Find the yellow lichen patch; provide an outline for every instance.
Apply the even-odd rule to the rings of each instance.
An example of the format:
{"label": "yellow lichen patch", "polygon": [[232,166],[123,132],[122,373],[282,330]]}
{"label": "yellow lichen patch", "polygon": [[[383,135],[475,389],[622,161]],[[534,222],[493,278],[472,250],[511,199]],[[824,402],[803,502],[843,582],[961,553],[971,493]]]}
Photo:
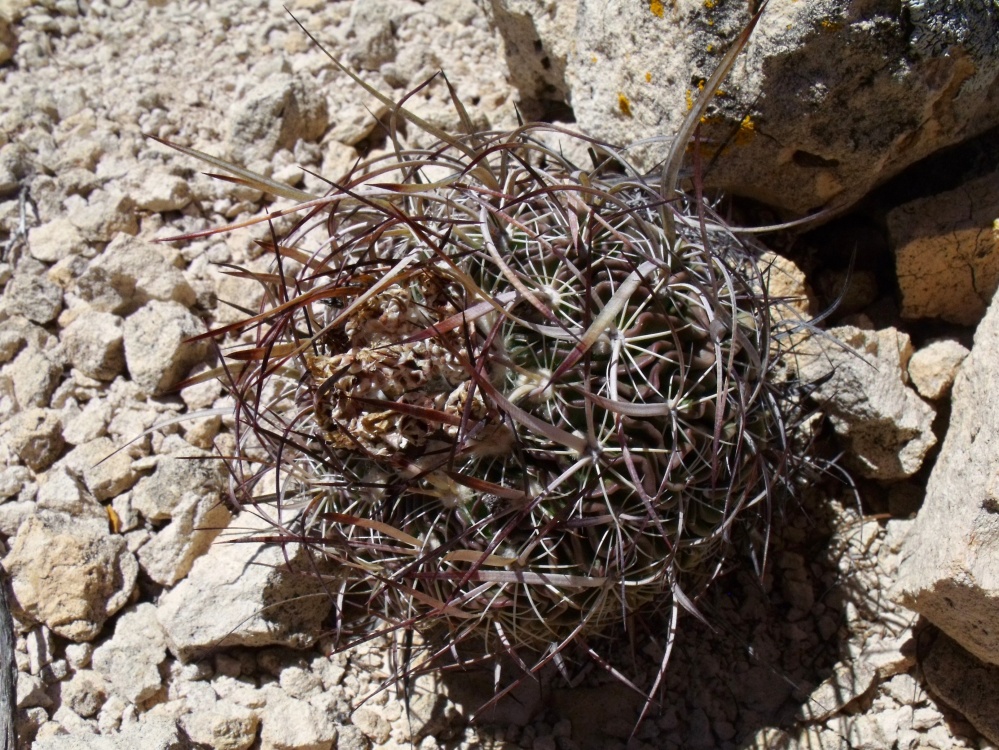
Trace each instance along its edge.
{"label": "yellow lichen patch", "polygon": [[598,62],[598,59],[596,55],[592,55],[591,58],[591,63],[595,63],[594,64]]}
{"label": "yellow lichen patch", "polygon": [[665,10],[663,3],[659,0],[650,0],[649,8],[652,13],[659,18],[663,18]]}
{"label": "yellow lichen patch", "polygon": [[706,47],[706,51],[711,54],[714,50],[714,46],[713,44],[709,44]]}
{"label": "yellow lichen patch", "polygon": [[713,9],[716,5],[718,0],[704,0],[703,4],[706,9]]}
{"label": "yellow lichen patch", "polygon": [[838,22],[828,19],[823,19],[819,24],[823,30],[829,32],[836,31],[842,28],[842,24]]}
{"label": "yellow lichen patch", "polygon": [[652,73],[648,70],[645,74],[645,79],[647,83],[651,83],[652,79]]}
{"label": "yellow lichen patch", "polygon": [[689,88],[685,92],[685,99],[687,111],[690,111],[693,107],[694,102],[692,92]]}
{"label": "yellow lichen patch", "polygon": [[618,107],[620,111],[625,117],[632,117],[631,103],[627,96],[623,93],[618,93]]}
{"label": "yellow lichen patch", "polygon": [[739,130],[734,138],[734,142],[739,145],[743,145],[751,141],[756,135],[756,126],[751,115],[746,115],[743,119],[740,124]]}

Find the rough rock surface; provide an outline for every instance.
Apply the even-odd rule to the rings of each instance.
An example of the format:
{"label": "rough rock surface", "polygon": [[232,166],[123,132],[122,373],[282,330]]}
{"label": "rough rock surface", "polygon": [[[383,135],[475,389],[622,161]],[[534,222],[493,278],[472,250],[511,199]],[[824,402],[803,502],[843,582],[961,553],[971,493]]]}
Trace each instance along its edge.
{"label": "rough rock surface", "polygon": [[999,666],[992,664],[984,664],[959,646],[955,641],[941,634],[931,647],[923,662],[923,667],[929,686],[951,706],[961,711],[979,731],[994,743],[999,743],[999,719],[994,710],[999,701]]}
{"label": "rough rock surface", "polygon": [[903,558],[893,594],[899,601],[926,617],[977,658],[999,665],[999,584],[999,401],[993,363],[999,347],[999,304],[993,303],[976,331],[974,345],[953,386],[951,423],[927,487],[926,499],[903,546]]}
{"label": "rough rock surface", "polygon": [[[126,603],[136,582],[138,566],[122,537],[108,533],[107,525],[53,513],[40,513],[28,519],[18,530],[15,544],[2,563],[11,577],[12,589],[17,606],[29,622],[42,622],[58,635],[73,641],[91,640],[99,634],[105,621]],[[50,575],[53,569],[60,571],[58,577]]]}
{"label": "rough rock surface", "polygon": [[794,351],[799,375],[804,382],[817,384],[812,396],[827,410],[835,430],[851,447],[851,463],[865,476],[886,480],[908,478],[919,470],[928,452],[937,443],[932,427],[935,412],[907,384],[907,366],[912,353],[912,347],[908,336],[894,329],[871,331],[850,327],[830,329],[829,333],[842,347],[814,336]]}
{"label": "rough rock surface", "polygon": [[[161,599],[158,612],[172,652],[184,660],[195,658],[223,644],[227,647],[282,644],[300,648],[311,644],[323,630],[323,622],[333,605],[311,577],[313,562],[305,551],[295,545],[289,545],[283,555],[281,549],[258,542],[240,542],[237,535],[228,535],[212,546],[208,553],[196,561],[187,577]],[[269,527],[252,513],[243,513],[233,520],[232,529],[262,532]],[[286,554],[292,569],[285,569]]]}
{"label": "rough rock surface", "polygon": [[[991,2],[964,6],[955,19],[948,16],[954,6],[944,0],[909,0],[899,3],[877,3],[866,0],[825,0],[807,3],[771,3],[710,117],[702,135],[728,144],[706,178],[707,183],[803,214],[826,204],[849,205],[885,179],[932,152],[999,123],[997,45],[999,16]],[[511,67],[530,71],[533,88],[553,93],[566,90],[578,125],[594,136],[619,144],[675,133],[698,90],[749,18],[753,4],[718,2],[609,3],[596,1],[500,0],[494,4],[514,20],[498,23],[505,32]]]}
{"label": "rough rock surface", "polygon": [[112,692],[134,704],[138,704],[154,695],[162,685],[160,666],[167,657],[165,635],[156,615],[156,607],[149,603],[143,603],[122,613],[117,620],[113,636],[95,650],[92,657],[93,669],[105,679]]}
{"label": "rough rock surface", "polygon": [[909,361],[908,372],[910,380],[921,396],[932,401],[937,400],[948,394],[956,376],[958,369],[969,353],[968,349],[958,342],[950,339],[944,339],[932,342],[915,352]]}
{"label": "rough rock surface", "polygon": [[132,380],[148,394],[160,393],[176,385],[194,366],[205,358],[210,348],[208,343],[203,341],[194,343],[186,340],[204,332],[202,324],[180,303],[153,300],[125,319],[123,335],[125,358]]}
{"label": "rough rock surface", "polygon": [[902,316],[909,318],[935,318],[966,325],[974,325],[981,319],[999,284],[999,173],[994,173],[941,195],[914,200],[895,209],[888,216],[888,225],[895,251],[898,282],[902,293]]}

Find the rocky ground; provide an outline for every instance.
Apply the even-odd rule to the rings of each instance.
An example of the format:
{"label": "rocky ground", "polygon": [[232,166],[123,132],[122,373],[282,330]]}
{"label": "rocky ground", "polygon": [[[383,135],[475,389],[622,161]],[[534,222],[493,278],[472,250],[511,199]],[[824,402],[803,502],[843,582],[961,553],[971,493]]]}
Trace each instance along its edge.
{"label": "rocky ground", "polygon": [[[471,726],[467,718],[490,692],[489,675],[420,679],[408,707],[393,690],[377,689],[396,667],[381,640],[331,656],[328,602],[307,578],[287,572],[282,551],[254,543],[224,543],[262,523],[217,503],[223,480],[211,447],[231,445],[229,404],[214,381],[173,389],[187,374],[207,369],[213,349],[184,339],[240,316],[225,300],[252,308],[256,286],[224,273],[227,264],[264,270],[255,229],[174,244],[152,241],[253,216],[274,206],[262,193],[207,178],[194,161],[143,138],[144,132],[234,159],[281,182],[322,190],[317,174],[339,174],[359,156],[386,147],[377,122],[387,111],[355,88],[301,32],[279,2],[167,0],[0,0],[0,539],[16,607],[19,729],[24,748],[188,748],[315,750],[407,747],[640,748],[993,748],[999,740],[994,603],[996,588],[994,457],[999,425],[991,379],[999,312],[988,305],[999,277],[999,182],[987,147],[948,156],[953,181],[923,195],[895,182],[826,227],[776,246],[805,272],[778,262],[775,282],[820,309],[838,301],[832,332],[845,346],[799,350],[802,375],[824,384],[811,395],[826,411],[825,437],[857,484],[856,494],[838,475],[817,483],[783,513],[766,575],[734,570],[701,603],[712,628],[688,617],[682,624],[659,710],[629,741],[637,699],[597,669],[571,689],[552,676]],[[382,89],[400,95],[443,67],[479,127],[511,126],[519,109],[530,116],[578,120],[607,139],[616,116],[624,139],[662,102],[627,88],[655,76],[630,72],[602,106],[608,71],[587,79],[586,65],[627,58],[582,19],[575,48],[557,30],[577,21],[574,3],[452,0],[418,2],[296,0],[289,7],[334,53]],[[786,190],[788,174],[757,177],[783,188],[752,196],[784,210],[814,209],[850,181],[867,159],[865,190],[923,156],[989,126],[963,97],[965,84],[987,105],[997,97],[987,64],[958,75],[941,63],[926,108],[944,124],[876,153],[878,139],[866,136],[860,161],[801,147],[784,161],[790,170],[812,169],[800,193]],[[827,34],[890,33],[890,18],[856,19],[851,2],[815,3],[812,17],[772,0],[795,50],[828,44]],[[939,44],[964,44],[975,61],[992,60],[985,41],[933,37],[933,3],[919,3],[914,48],[927,60]],[[410,106],[439,127],[460,126],[439,81],[413,99]],[[686,11],[708,44],[738,20],[723,3]],[[620,657],[648,677],[661,657],[655,645],[632,644]],[[661,21],[666,3],[639,3],[643,24]]]}

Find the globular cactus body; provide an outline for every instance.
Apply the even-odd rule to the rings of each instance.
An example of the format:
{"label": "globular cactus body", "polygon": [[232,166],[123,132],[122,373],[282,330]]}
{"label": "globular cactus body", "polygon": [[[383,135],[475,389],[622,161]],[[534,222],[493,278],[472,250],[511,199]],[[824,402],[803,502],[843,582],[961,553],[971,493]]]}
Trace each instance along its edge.
{"label": "globular cactus body", "polygon": [[[789,440],[774,371],[780,345],[771,328],[771,308],[756,258],[704,203],[670,188],[682,150],[673,152],[662,184],[636,173],[622,152],[552,126],[531,124],[509,132],[445,134],[425,126],[441,140],[426,148],[404,149],[359,165],[321,198],[282,188],[221,163],[241,179],[300,200],[298,225],[270,247],[277,258],[263,309],[241,327],[254,333],[253,344],[233,353],[226,371],[237,403],[238,451],[233,466],[235,501],[274,503],[267,511],[289,541],[304,542],[338,566],[326,585],[348,613],[351,600],[390,629],[416,630],[427,643],[430,664],[504,654],[531,670],[574,643],[588,645],[640,613],[686,608],[720,571],[738,541],[765,538],[774,495],[787,476]],[[579,139],[595,158],[585,170],[546,145],[555,136]],[[275,481],[262,498],[259,480]]]}

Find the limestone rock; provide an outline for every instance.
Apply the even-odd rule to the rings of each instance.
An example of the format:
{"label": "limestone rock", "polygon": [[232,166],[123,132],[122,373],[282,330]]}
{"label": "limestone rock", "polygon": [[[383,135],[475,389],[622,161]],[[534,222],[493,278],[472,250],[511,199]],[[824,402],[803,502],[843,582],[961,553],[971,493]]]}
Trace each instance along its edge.
{"label": "limestone rock", "polygon": [[107,523],[87,521],[60,514],[41,512],[26,520],[18,530],[15,544],[2,563],[10,575],[16,605],[27,621],[44,623],[57,634],[72,641],[86,641],[98,636],[105,621],[126,603],[136,582],[138,567],[134,557],[127,551],[123,537],[108,534]]}
{"label": "limestone rock", "polygon": [[818,383],[811,396],[826,410],[835,431],[849,444],[849,462],[864,476],[885,480],[901,479],[911,476],[919,470],[926,455],[937,442],[932,430],[934,411],[905,383],[907,365],[912,352],[909,337],[892,328],[871,332],[844,325],[828,332],[837,342],[824,341],[819,337],[812,337],[797,347],[795,357],[800,377],[804,383]]}
{"label": "limestone rock", "polygon": [[231,513],[221,500],[223,465],[208,454],[190,449],[183,457],[161,456],[154,474],[139,481],[132,494],[132,507],[153,523],[170,520],[138,553],[140,565],[152,579],[166,586],[170,586],[187,574],[195,559],[206,552],[214,539],[229,524]]}
{"label": "limestone rock", "polygon": [[191,192],[187,181],[175,175],[164,174],[156,171],[150,171],[142,180],[140,185],[131,194],[138,207],[143,210],[157,212],[178,211],[184,208],[191,200]]}
{"label": "limestone rock", "polygon": [[836,666],[832,675],[814,690],[807,701],[799,711],[796,718],[813,722],[822,721],[837,713],[850,703],[868,691],[874,683],[878,672],[872,664],[861,661],[850,663],[841,663]]}
{"label": "limestone rock", "polygon": [[22,315],[30,321],[43,325],[54,321],[58,316],[62,308],[63,296],[62,289],[43,275],[30,273],[16,273],[6,287],[4,297],[9,313],[17,315]]}
{"label": "limestone rock", "polygon": [[[824,3],[770,3],[701,131],[704,137],[728,144],[705,178],[707,186],[750,196],[800,215],[830,202],[849,206],[879,183],[936,150],[998,124],[999,16],[990,2],[958,7],[944,0],[905,0],[890,7],[859,0],[830,0]],[[675,133],[698,93],[698,83],[710,76],[737,33],[747,24],[754,3],[603,3],[544,0],[497,0],[500,33],[505,35],[508,68],[534,70],[527,84],[517,81],[524,99],[539,90],[553,97],[566,88],[579,128],[599,138],[620,144]],[[641,159],[642,168],[653,168],[662,150]],[[514,23],[502,21],[503,13],[514,16]]]}
{"label": "limestone rock", "polygon": [[191,739],[215,750],[246,750],[254,743],[260,721],[257,712],[226,700],[220,700],[210,705],[201,707],[182,717],[181,724]]}
{"label": "limestone rock", "polygon": [[91,497],[84,492],[78,479],[71,475],[64,467],[60,466],[39,477],[39,488],[36,502],[39,508],[63,513],[77,517],[90,517],[96,519],[106,518],[106,511]]}
{"label": "limestone rock", "polygon": [[914,353],[908,365],[909,376],[920,395],[929,400],[938,400],[947,394],[956,376],[959,367],[970,352],[957,341],[945,339],[931,343]]}
{"label": "limestone rock", "polygon": [[65,458],[65,465],[72,474],[81,479],[92,495],[99,501],[110,500],[131,487],[139,477],[132,465],[132,460],[126,451],[117,450],[117,446],[109,438],[103,437],[82,444],[70,451]]}
{"label": "limestone rock", "polygon": [[[323,621],[333,606],[314,577],[314,563],[303,549],[296,545],[287,545],[284,552],[276,546],[257,542],[239,542],[238,536],[218,538],[206,555],[197,559],[187,577],[160,599],[158,615],[166,631],[170,650],[183,660],[195,658],[213,648],[279,644],[306,648],[323,630]],[[235,518],[230,527],[242,530],[270,531],[271,527],[252,513],[245,512]],[[316,562],[321,570],[325,569],[320,560]],[[286,557],[293,569],[287,570]]]}
{"label": "limestone rock", "polygon": [[90,242],[110,242],[119,234],[135,235],[138,231],[134,200],[122,193],[96,189],[87,199],[86,205],[69,213],[69,218],[79,231],[84,240]]}
{"label": "limestone rock", "polygon": [[267,703],[262,712],[261,750],[330,750],[337,745],[337,728],[331,717],[320,711],[308,702],[289,697],[279,690],[272,688],[267,690]]}
{"label": "limestone rock", "polygon": [[113,637],[95,650],[92,659],[93,669],[105,679],[113,692],[132,703],[139,703],[155,694],[162,687],[163,681],[160,665],[167,657],[164,631],[156,616],[156,607],[150,603],[142,603],[120,615],[117,620]]}
{"label": "limestone rock", "polygon": [[962,366],[953,385],[951,421],[944,443],[927,485],[926,498],[901,546],[898,577],[890,593],[898,602],[924,616],[980,660],[999,665],[999,565],[999,385],[994,375],[994,364],[999,353],[999,303],[994,301],[976,332],[972,351]]}
{"label": "limestone rock", "polygon": [[89,669],[83,669],[75,672],[71,678],[61,686],[61,702],[81,717],[90,718],[96,715],[107,698],[107,685],[104,679],[99,673]]}
{"label": "limestone rock", "polygon": [[360,729],[370,739],[377,744],[383,744],[388,741],[391,731],[391,727],[388,721],[375,709],[363,706],[354,712],[351,718],[353,724]]}
{"label": "limestone rock", "polygon": [[133,492],[132,506],[149,520],[156,522],[170,519],[179,505],[184,501],[186,495],[207,496],[218,498],[221,487],[223,466],[220,461],[213,459],[209,453],[192,449],[181,456],[160,456],[155,472],[139,481]]}
{"label": "limestone rock", "polygon": [[29,251],[34,258],[45,263],[55,263],[73,255],[78,255],[84,252],[86,245],[80,232],[67,218],[60,217],[30,230],[28,234],[28,245]]}
{"label": "limestone rock", "polygon": [[124,371],[125,365],[123,343],[123,323],[121,318],[113,314],[94,310],[84,310],[62,331],[61,340],[64,346],[66,359],[74,366],[89,377],[99,380],[112,380]]}
{"label": "limestone rock", "polygon": [[902,295],[902,316],[908,318],[938,318],[964,325],[974,325],[980,320],[999,284],[999,171],[939,195],[918,199],[894,209],[888,216],[888,226],[895,253],[897,277]]}
{"label": "limestone rock", "polygon": [[29,345],[23,349],[13,361],[6,366],[5,370],[11,379],[15,398],[19,407],[25,409],[32,407],[48,407],[50,397],[57,386],[63,370],[61,363],[53,360],[50,356],[34,346]]}
{"label": "limestone rock", "polygon": [[316,141],[323,135],[330,120],[323,92],[309,79],[296,77],[284,72],[272,75],[249,91],[230,113],[229,122],[228,150],[239,163],[249,163],[258,159],[269,159],[281,148],[293,149],[299,140]]}
{"label": "limestone rock", "polygon": [[999,743],[999,666],[992,664],[984,664],[959,646],[956,642],[941,633],[929,649],[928,653],[921,661],[922,670],[930,689],[947,704],[965,716],[978,731],[993,743]]}
{"label": "limestone rock", "polygon": [[177,384],[193,366],[204,359],[210,351],[210,346],[206,341],[188,342],[187,339],[204,332],[202,324],[179,303],[154,301],[148,303],[125,320],[123,333],[125,357],[131,379],[147,394],[159,394]]}
{"label": "limestone rock", "polygon": [[154,537],[139,549],[138,558],[141,567],[151,579],[162,585],[170,586],[188,574],[195,559],[206,553],[212,542],[228,524],[232,516],[227,507],[221,503],[219,494],[198,495],[187,493],[174,509],[170,523],[156,533]]}
{"label": "limestone rock", "polygon": [[131,313],[150,300],[174,301],[188,308],[196,302],[196,294],[179,269],[168,263],[156,246],[122,234],[112,242],[101,255],[93,260],[73,288],[74,293],[97,310],[125,315]]}
{"label": "limestone rock", "polygon": [[84,734],[58,735],[37,740],[32,746],[33,750],[135,750],[140,747],[144,750],[188,750],[192,746],[173,720],[153,717],[131,724],[117,732],[102,734]]}
{"label": "limestone rock", "polygon": [[8,420],[0,424],[0,440],[27,466],[36,472],[45,471],[59,455],[65,444],[61,433],[62,425],[57,413],[50,409],[32,408],[17,414]]}

